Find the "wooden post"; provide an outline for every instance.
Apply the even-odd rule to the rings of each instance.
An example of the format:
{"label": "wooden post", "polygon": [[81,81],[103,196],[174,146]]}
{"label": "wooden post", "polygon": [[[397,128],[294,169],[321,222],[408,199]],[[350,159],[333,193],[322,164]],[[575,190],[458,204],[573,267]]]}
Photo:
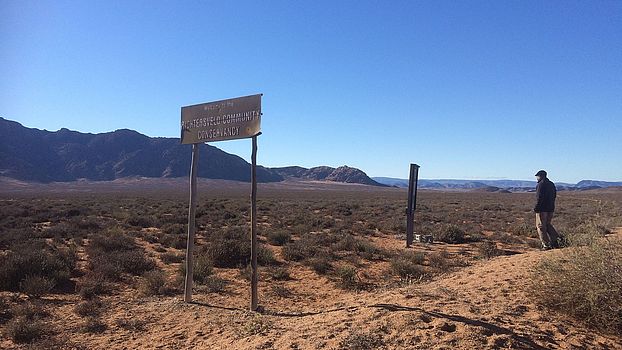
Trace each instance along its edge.
{"label": "wooden post", "polygon": [[185,263],[186,271],[185,282],[184,287],[185,291],[184,300],[186,302],[192,302],[193,271],[193,254],[195,235],[195,229],[196,225],[195,220],[195,215],[197,196],[197,168],[199,153],[199,148],[200,144],[192,144],[192,159],[190,173],[190,193],[188,221],[188,233],[186,255]]}
{"label": "wooden post", "polygon": [[417,186],[418,180],[418,172],[419,166],[416,164],[410,164],[410,173],[409,177],[408,198],[407,219],[406,232],[406,247],[410,247],[413,242],[414,238],[414,214],[416,207]]}
{"label": "wooden post", "polygon": [[257,142],[257,135],[252,137],[252,153],[251,158],[252,162],[251,175],[251,299],[250,310],[255,312],[258,308],[258,292],[257,288],[258,282],[257,259],[257,229],[256,231],[257,217],[256,203],[257,191],[256,166]]}

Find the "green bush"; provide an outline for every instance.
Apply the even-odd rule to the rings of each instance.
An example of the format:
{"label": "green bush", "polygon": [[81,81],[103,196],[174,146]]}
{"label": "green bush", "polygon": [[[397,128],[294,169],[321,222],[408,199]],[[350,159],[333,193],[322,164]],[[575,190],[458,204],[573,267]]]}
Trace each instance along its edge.
{"label": "green bush", "polygon": [[535,300],[543,306],[571,316],[575,319],[599,330],[613,334],[622,334],[622,242],[605,240],[601,238],[584,247],[575,247],[563,249],[560,254],[545,256],[536,267],[532,278],[533,282],[531,288]]}

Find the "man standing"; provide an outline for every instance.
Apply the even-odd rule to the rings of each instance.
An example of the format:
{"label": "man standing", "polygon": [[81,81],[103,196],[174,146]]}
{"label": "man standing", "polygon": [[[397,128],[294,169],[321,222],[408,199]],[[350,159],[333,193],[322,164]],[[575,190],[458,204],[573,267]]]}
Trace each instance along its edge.
{"label": "man standing", "polygon": [[542,250],[548,250],[559,247],[558,242],[559,235],[551,223],[555,209],[556,189],[555,185],[547,177],[547,172],[543,170],[539,170],[535,175],[537,179],[536,198],[537,198],[534,210],[536,214],[536,224],[538,232],[542,245]]}

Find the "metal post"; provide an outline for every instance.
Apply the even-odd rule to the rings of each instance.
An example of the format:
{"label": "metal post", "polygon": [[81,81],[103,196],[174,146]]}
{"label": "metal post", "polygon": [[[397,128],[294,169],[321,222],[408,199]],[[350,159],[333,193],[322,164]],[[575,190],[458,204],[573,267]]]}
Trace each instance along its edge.
{"label": "metal post", "polygon": [[197,168],[199,153],[199,148],[200,144],[192,144],[192,159],[190,173],[190,193],[188,221],[188,233],[186,255],[185,263],[186,271],[185,282],[184,287],[185,291],[184,300],[186,302],[192,302],[193,271],[193,254],[195,235],[195,213],[197,197]]}
{"label": "metal post", "polygon": [[257,141],[257,135],[252,137],[252,153],[251,158],[252,162],[251,175],[251,299],[250,310],[255,312],[258,308],[258,293],[257,288],[258,282],[257,259],[257,235],[256,226],[257,222],[256,203],[257,190],[256,167]]}
{"label": "metal post", "polygon": [[418,182],[418,172],[419,166],[416,164],[410,164],[410,173],[409,177],[408,198],[407,219],[406,232],[406,247],[410,247],[413,242],[414,238],[414,214],[416,207],[417,184]]}

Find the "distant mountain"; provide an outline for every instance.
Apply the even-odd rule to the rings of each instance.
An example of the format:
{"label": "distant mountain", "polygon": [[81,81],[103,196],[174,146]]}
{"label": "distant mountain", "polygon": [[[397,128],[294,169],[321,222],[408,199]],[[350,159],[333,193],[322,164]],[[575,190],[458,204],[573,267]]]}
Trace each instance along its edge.
{"label": "distant mountain", "polygon": [[[418,184],[418,188],[435,189],[481,189],[489,192],[494,191],[500,192],[504,191],[519,192],[531,191],[535,189],[537,181],[511,180],[465,180],[443,179],[419,179]],[[557,190],[571,190],[569,191],[603,188],[615,186],[622,186],[622,182],[610,182],[590,180],[584,180],[574,184],[556,182]],[[372,179],[383,184],[390,186],[408,188],[408,180],[404,179],[384,177],[373,177]]]}
{"label": "distant mountain", "polygon": [[[56,132],[27,128],[16,122],[0,118],[0,175],[21,180],[42,182],[71,181],[83,178],[91,180],[110,180],[131,176],[158,177],[179,177],[188,176],[191,159],[190,146],[181,145],[178,138],[151,138],[135,131],[124,129],[106,133],[96,134],[83,133],[62,129]],[[210,145],[201,144],[198,168],[198,177],[244,181],[250,181],[250,164],[240,157],[230,154]],[[269,182],[282,181],[283,177],[263,167],[257,167],[257,177],[259,182]]]}
{"label": "distant mountain", "polygon": [[290,166],[292,167],[271,168],[269,169],[286,178],[294,178],[310,180],[339,182],[350,183],[355,183],[376,186],[386,186],[371,179],[362,171],[358,169],[346,166],[343,166],[336,168],[326,166],[314,167],[309,169],[296,166]]}
{"label": "distant mountain", "polygon": [[576,184],[576,187],[580,188],[593,187],[598,187],[602,188],[618,186],[622,186],[622,182],[611,182],[592,180],[582,180]]}
{"label": "distant mountain", "polygon": [[[26,181],[47,182],[65,182],[83,179],[99,181],[138,176],[171,178],[188,176],[191,159],[190,145],[181,145],[178,138],[152,138],[132,130],[124,129],[98,134],[82,133],[65,129],[54,132],[25,127],[18,123],[0,117],[0,176]],[[259,182],[276,182],[291,178],[363,184],[377,186],[384,186],[371,179],[361,170],[345,166],[334,168],[322,166],[309,169],[298,167],[292,167],[271,169],[258,166],[257,177]],[[251,165],[243,159],[235,155],[227,153],[211,145],[201,144],[199,153],[198,176],[204,178],[250,182]]]}

